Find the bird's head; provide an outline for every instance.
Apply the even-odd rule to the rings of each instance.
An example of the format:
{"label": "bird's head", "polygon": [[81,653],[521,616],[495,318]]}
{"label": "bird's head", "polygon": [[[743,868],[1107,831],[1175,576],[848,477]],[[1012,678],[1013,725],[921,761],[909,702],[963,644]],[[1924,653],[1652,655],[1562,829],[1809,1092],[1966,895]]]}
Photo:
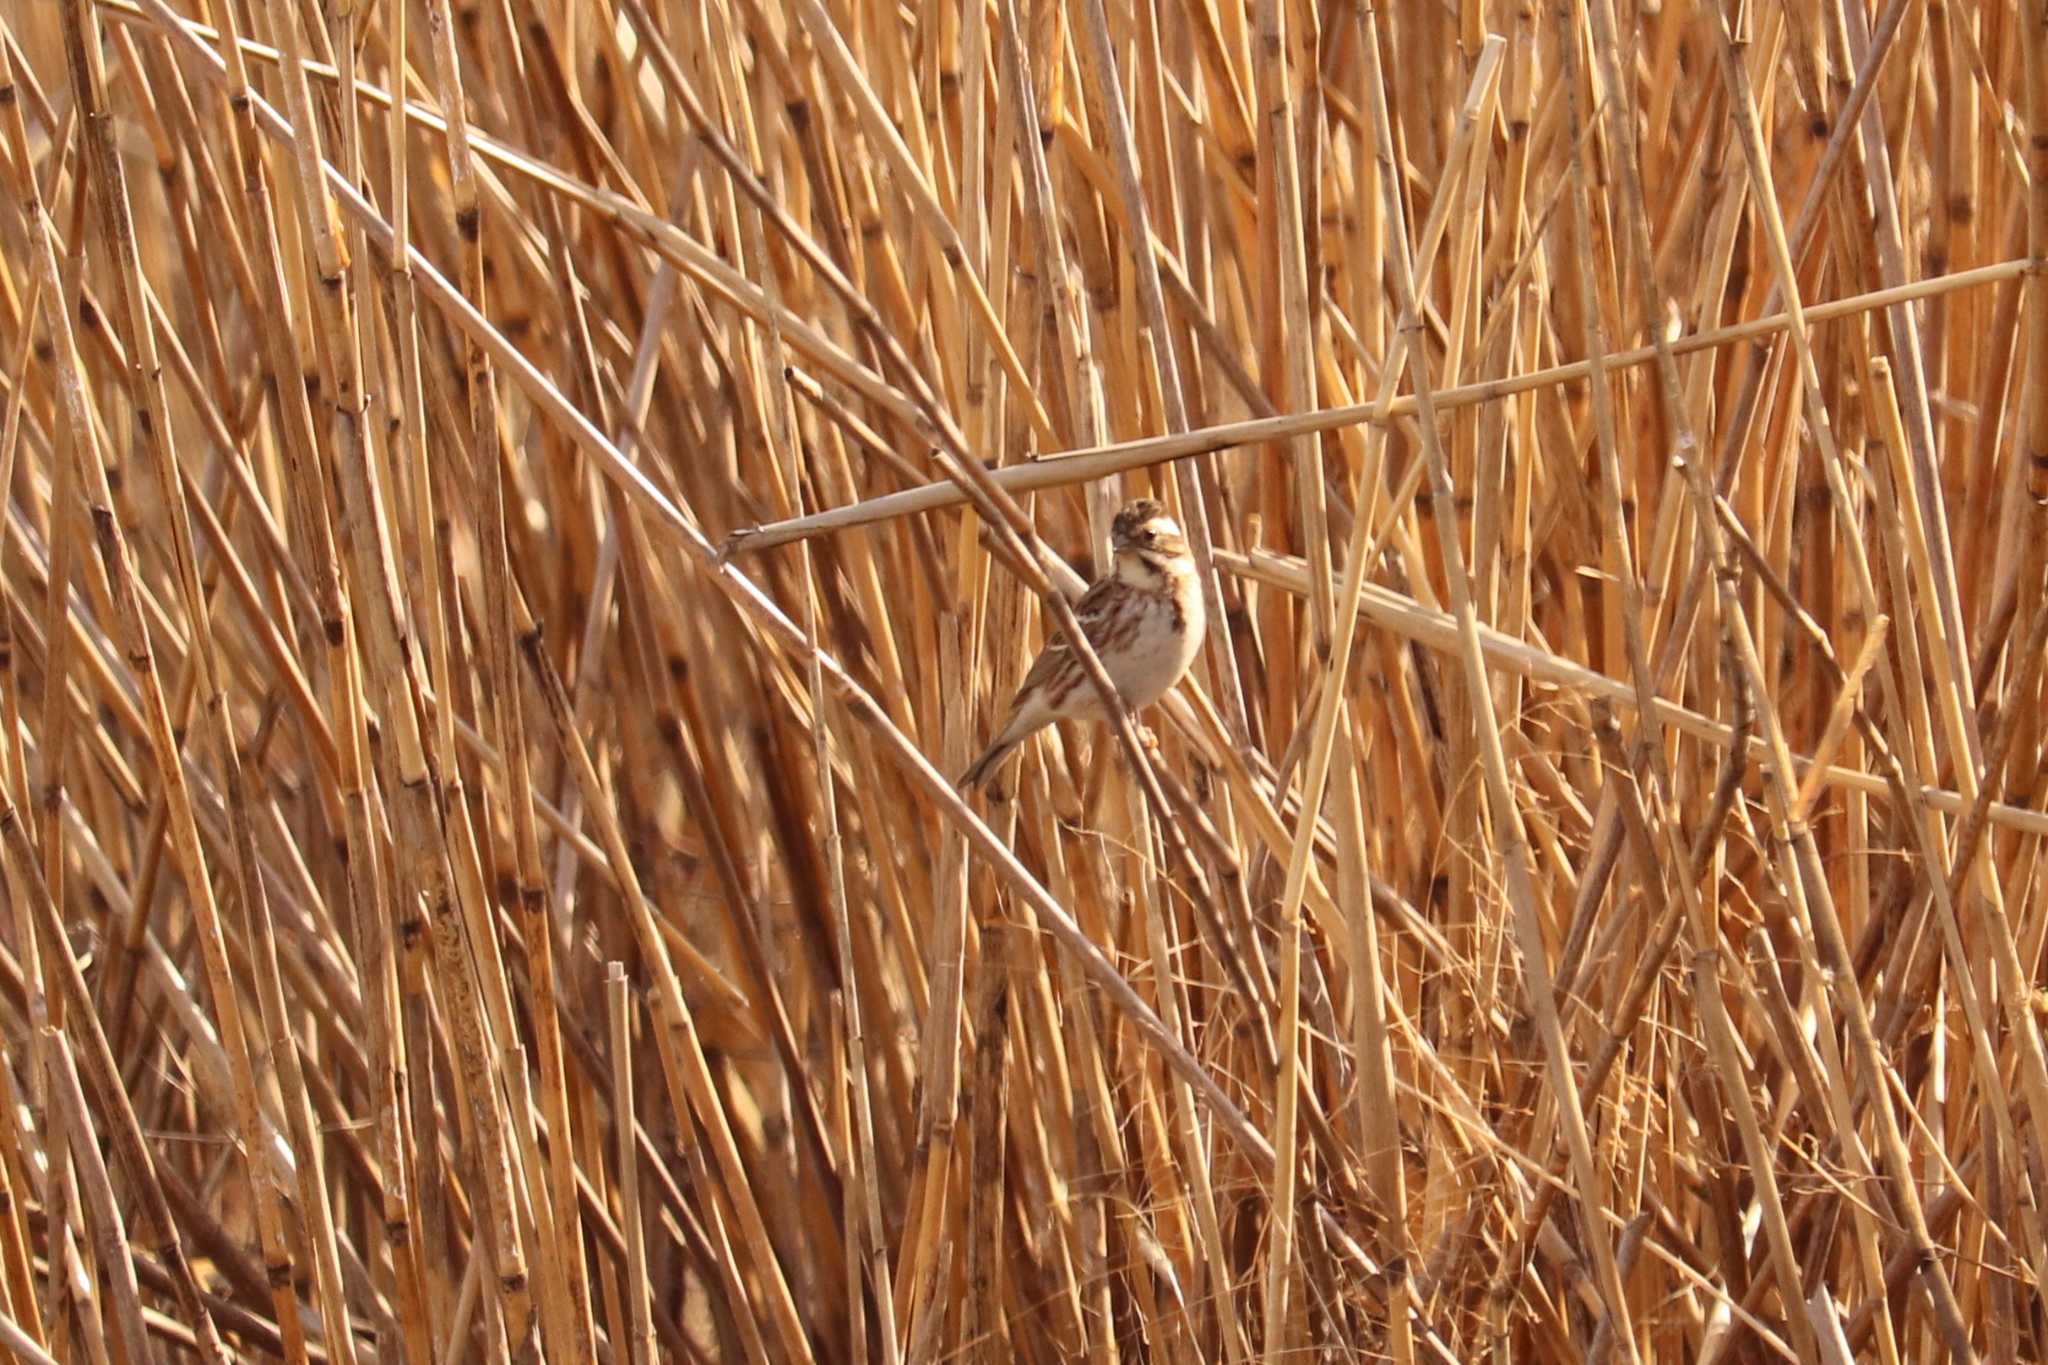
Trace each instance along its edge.
{"label": "bird's head", "polygon": [[1118,570],[1127,577],[1141,575],[1147,579],[1167,577],[1185,571],[1190,555],[1188,544],[1180,526],[1157,501],[1148,498],[1131,501],[1120,510],[1112,523],[1111,539]]}

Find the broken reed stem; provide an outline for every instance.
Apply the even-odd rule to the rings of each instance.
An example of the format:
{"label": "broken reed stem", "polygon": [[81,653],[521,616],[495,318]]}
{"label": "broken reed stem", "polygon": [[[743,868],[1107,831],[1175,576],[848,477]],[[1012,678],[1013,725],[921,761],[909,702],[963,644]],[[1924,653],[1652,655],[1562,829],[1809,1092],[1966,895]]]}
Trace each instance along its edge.
{"label": "broken reed stem", "polygon": [[[2044,952],[2039,495],[2047,486],[2048,26],[2011,6],[1758,8],[1741,34],[1718,7],[1119,5],[960,0],[887,12],[841,0],[215,8],[164,0],[70,0],[0,18],[0,717],[0,868],[18,911],[0,924],[0,1101],[0,1343],[9,1355],[288,1359],[1263,1359],[1338,1344],[1400,1360],[1847,1356],[2039,1355],[2023,1285],[2048,1263],[2035,1183],[2048,1139],[2048,1066],[2032,989]],[[1098,671],[1071,607],[1121,499],[1164,496],[1189,530],[1210,610],[1204,660],[1153,715],[1045,732],[997,807],[951,788],[1039,646],[1062,638]]]}

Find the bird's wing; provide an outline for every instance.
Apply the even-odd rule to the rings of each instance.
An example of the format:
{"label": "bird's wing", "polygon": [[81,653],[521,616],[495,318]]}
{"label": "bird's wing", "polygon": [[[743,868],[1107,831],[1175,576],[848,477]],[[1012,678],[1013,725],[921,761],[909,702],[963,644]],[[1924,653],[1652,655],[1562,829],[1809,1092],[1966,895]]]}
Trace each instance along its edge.
{"label": "bird's wing", "polygon": [[[1073,609],[1078,623],[1092,645],[1099,640],[1106,622],[1115,614],[1119,600],[1129,589],[1115,577],[1107,577],[1093,585],[1074,605]],[[1049,637],[1040,656],[1040,664],[1055,653],[1062,654],[1069,652],[1068,639],[1055,623],[1049,630]]]}
{"label": "bird's wing", "polygon": [[[1077,621],[1092,645],[1099,642],[1106,624],[1116,612],[1119,600],[1130,589],[1114,577],[1106,577],[1091,587],[1073,606]],[[1071,666],[1071,651],[1064,633],[1054,626],[1045,645],[1020,686],[1018,694],[1020,698],[1049,681],[1056,672]]]}
{"label": "bird's wing", "polygon": [[[1075,617],[1092,645],[1100,640],[1105,623],[1117,613],[1119,601],[1129,592],[1128,586],[1114,576],[1106,577],[1091,587],[1074,605]],[[1055,627],[1046,646],[1047,651],[1057,650],[1064,651],[1069,648],[1066,636]]]}

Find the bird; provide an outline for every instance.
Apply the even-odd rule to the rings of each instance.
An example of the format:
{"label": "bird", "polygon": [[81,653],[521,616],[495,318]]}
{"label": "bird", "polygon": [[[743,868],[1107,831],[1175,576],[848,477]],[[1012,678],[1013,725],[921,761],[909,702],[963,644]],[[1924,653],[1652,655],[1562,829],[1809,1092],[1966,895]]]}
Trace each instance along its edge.
{"label": "bird", "polygon": [[[1135,710],[1157,701],[1181,679],[1198,653],[1205,634],[1206,614],[1198,572],[1182,528],[1156,500],[1141,498],[1128,503],[1116,514],[1111,527],[1112,564],[1109,570],[1074,606],[1079,625],[1127,708]],[[1061,634],[1048,641],[1028,671],[1009,708],[1007,718],[986,751],[963,773],[959,785],[965,791],[985,783],[1023,741],[1058,719],[1109,720],[1101,694]]]}

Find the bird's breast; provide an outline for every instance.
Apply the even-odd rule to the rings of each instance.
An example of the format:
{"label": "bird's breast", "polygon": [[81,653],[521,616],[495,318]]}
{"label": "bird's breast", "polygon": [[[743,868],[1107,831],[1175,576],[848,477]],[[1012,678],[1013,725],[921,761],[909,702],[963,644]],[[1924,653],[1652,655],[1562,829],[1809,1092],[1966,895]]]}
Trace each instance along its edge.
{"label": "bird's breast", "polygon": [[1141,610],[1133,612],[1113,641],[1104,641],[1115,660],[1104,659],[1128,705],[1140,708],[1157,700],[1179,680],[1199,650],[1204,629],[1203,606],[1199,593],[1144,593]]}

